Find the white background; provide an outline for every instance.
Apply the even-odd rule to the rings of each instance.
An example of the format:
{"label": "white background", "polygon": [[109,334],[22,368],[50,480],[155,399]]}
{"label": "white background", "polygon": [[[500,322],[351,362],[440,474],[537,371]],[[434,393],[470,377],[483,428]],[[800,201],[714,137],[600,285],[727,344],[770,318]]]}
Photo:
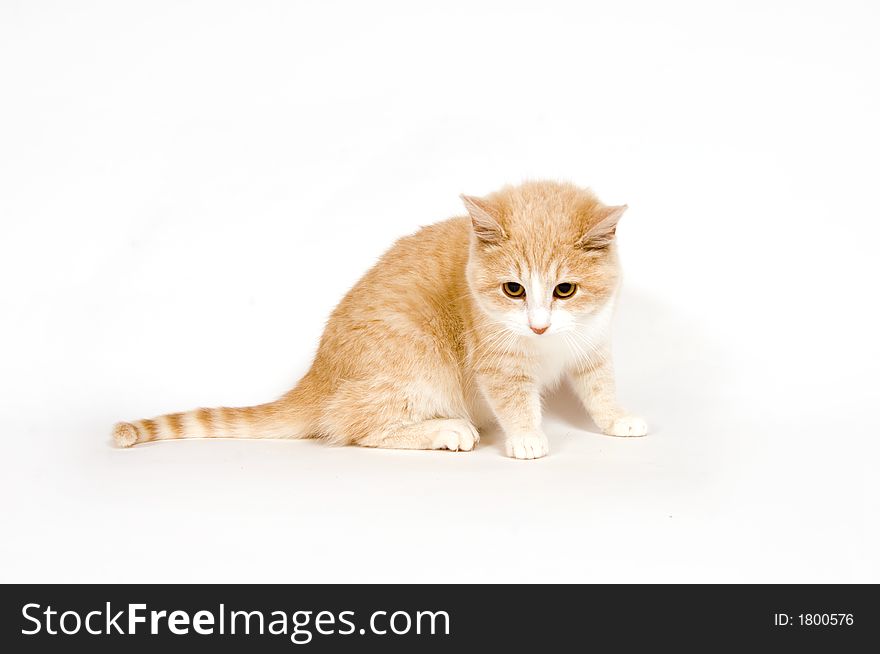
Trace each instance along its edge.
{"label": "white background", "polygon": [[[309,581],[636,581],[879,582],[878,408],[880,404],[877,285],[880,19],[873,2],[636,3],[386,2],[5,2],[0,3],[0,422],[2,429],[0,576],[1,581]],[[253,404],[285,392],[306,369],[332,306],[395,238],[461,211],[458,193],[485,194],[506,183],[534,177],[562,178],[593,187],[606,202],[631,205],[618,233],[627,283],[617,318],[615,347],[621,400],[653,427],[645,440],[600,436],[567,390],[547,400],[551,457],[531,462],[505,459],[498,434],[489,433],[473,453],[375,451],[299,441],[189,441],[115,450],[108,435],[113,422],[202,406]]]}

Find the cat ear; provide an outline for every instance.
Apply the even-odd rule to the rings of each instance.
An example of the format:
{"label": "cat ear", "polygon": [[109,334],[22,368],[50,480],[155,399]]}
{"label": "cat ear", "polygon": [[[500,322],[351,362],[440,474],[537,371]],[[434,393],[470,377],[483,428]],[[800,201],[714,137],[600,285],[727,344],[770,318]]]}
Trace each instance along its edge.
{"label": "cat ear", "polygon": [[508,237],[500,223],[497,210],[486,200],[477,197],[461,194],[461,198],[471,218],[474,233],[479,240],[486,243],[496,243]]}
{"label": "cat ear", "polygon": [[592,212],[594,216],[598,216],[599,220],[592,226],[587,231],[580,239],[577,244],[580,247],[586,249],[602,249],[608,246],[612,241],[615,235],[618,222],[621,217],[628,207],[624,205],[614,206],[603,207]]}

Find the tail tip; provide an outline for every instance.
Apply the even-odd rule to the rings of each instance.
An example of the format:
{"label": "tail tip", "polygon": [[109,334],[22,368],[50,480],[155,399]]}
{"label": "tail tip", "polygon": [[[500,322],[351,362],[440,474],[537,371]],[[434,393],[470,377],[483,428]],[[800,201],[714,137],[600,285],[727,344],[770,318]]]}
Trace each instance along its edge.
{"label": "tail tip", "polygon": [[119,422],[114,426],[113,433],[113,438],[117,446],[123,448],[131,447],[133,445],[137,442],[137,430],[131,423],[123,422]]}

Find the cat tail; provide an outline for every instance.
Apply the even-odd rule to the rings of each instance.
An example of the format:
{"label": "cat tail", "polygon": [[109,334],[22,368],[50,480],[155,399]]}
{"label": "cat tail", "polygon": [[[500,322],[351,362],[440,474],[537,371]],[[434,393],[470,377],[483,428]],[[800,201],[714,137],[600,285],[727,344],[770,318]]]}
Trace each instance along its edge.
{"label": "cat tail", "polygon": [[186,412],[168,414],[156,418],[117,423],[113,430],[114,441],[120,447],[129,447],[136,444],[162,440],[202,438],[234,438],[239,439],[262,438],[272,439],[291,438],[306,438],[309,434],[309,429],[297,404],[292,401],[291,393],[277,401],[256,406],[232,408],[225,407],[213,408],[202,408]]}

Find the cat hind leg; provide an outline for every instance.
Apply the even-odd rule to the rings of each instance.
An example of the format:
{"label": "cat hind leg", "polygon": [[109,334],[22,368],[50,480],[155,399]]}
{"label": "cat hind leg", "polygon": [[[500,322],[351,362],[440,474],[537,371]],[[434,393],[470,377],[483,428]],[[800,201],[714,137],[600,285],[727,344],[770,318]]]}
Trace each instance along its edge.
{"label": "cat hind leg", "polygon": [[321,435],[331,443],[346,443],[378,448],[471,451],[479,442],[479,432],[469,418],[463,401],[453,392],[444,392],[440,385],[422,380],[411,380],[407,383],[400,380],[380,377],[347,382],[338,389],[324,407],[320,427]]}
{"label": "cat hind leg", "polygon": [[480,442],[479,433],[476,427],[466,419],[456,418],[436,418],[417,422],[400,424],[390,424],[369,433],[357,440],[356,444],[367,447],[398,449],[418,449],[431,450],[470,451]]}

